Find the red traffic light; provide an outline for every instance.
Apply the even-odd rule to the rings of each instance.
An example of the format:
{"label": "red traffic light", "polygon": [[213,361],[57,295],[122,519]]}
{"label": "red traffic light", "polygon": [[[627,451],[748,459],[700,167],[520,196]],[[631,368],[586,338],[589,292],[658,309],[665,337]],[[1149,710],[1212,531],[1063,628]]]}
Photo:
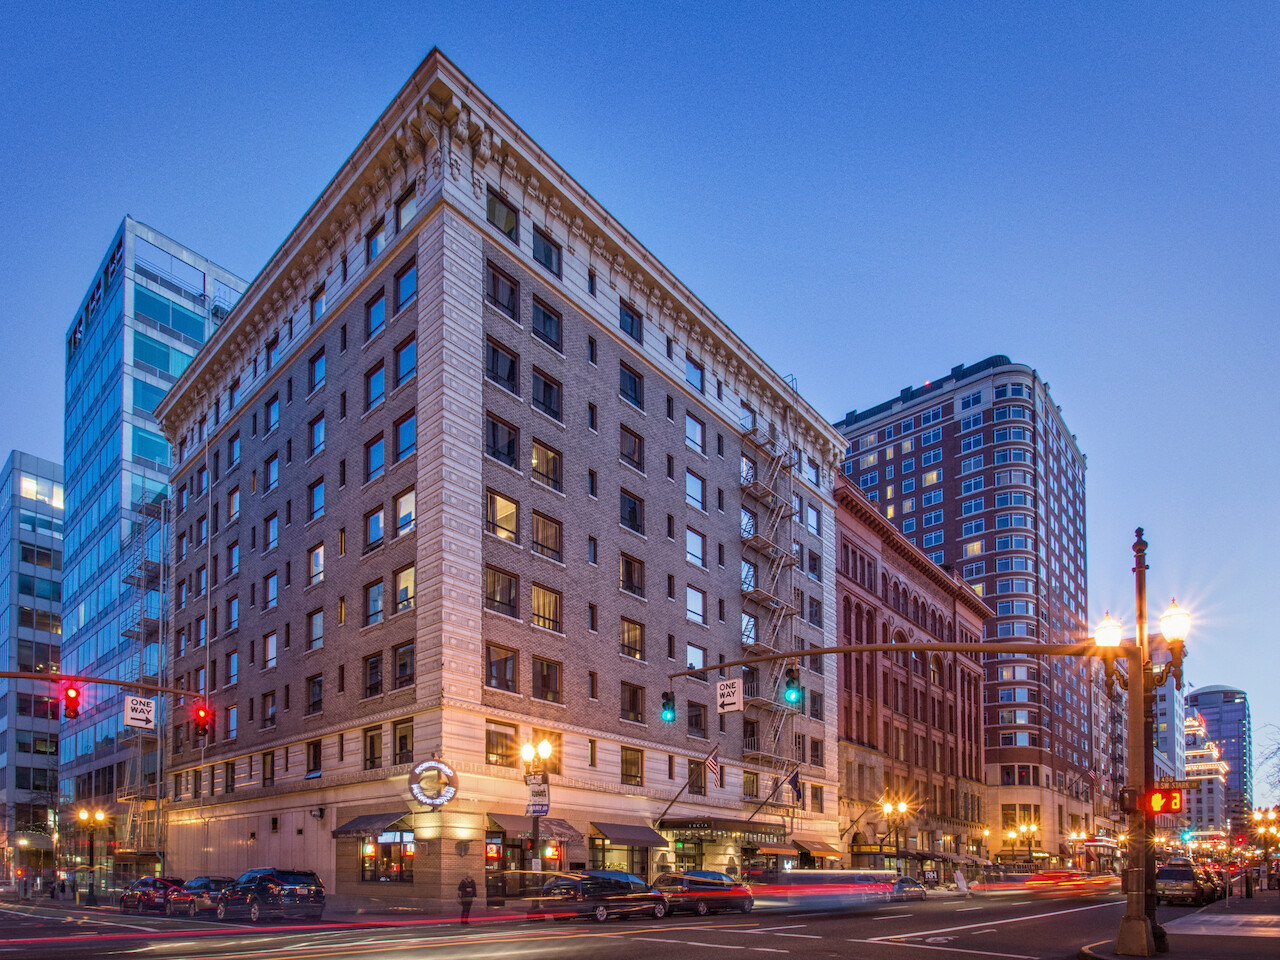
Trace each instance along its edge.
{"label": "red traffic light", "polygon": [[198,702],[193,709],[193,723],[195,735],[200,736],[207,736],[212,722],[212,712],[208,706],[202,702]]}
{"label": "red traffic light", "polygon": [[78,687],[70,686],[64,691],[63,698],[63,711],[65,719],[73,719],[77,718],[79,714],[80,698],[80,692]]}
{"label": "red traffic light", "polygon": [[1183,808],[1183,794],[1181,790],[1162,788],[1157,788],[1148,791],[1144,796],[1143,801],[1144,812],[1156,815],[1175,813],[1181,812]]}

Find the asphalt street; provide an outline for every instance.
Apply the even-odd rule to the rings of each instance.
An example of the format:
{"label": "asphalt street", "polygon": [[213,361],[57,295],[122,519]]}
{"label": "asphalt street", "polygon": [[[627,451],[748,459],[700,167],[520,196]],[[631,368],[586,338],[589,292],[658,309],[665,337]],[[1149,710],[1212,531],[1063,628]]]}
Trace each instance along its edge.
{"label": "asphalt street", "polygon": [[[206,960],[393,957],[408,960],[472,960],[476,958],[607,958],[613,960],[680,960],[737,955],[744,960],[814,960],[831,957],[882,960],[965,960],[977,956],[1009,960],[1064,960],[1075,957],[1082,946],[1114,935],[1124,904],[1118,894],[1104,896],[1039,899],[1019,895],[976,899],[940,898],[907,904],[879,904],[840,913],[821,913],[794,909],[714,916],[557,923],[511,917],[487,918],[478,910],[474,923],[464,928],[453,921],[421,919],[353,923],[339,920],[307,925],[277,922],[258,925],[112,913],[33,904],[0,904],[0,960],[57,956],[59,960],[90,960],[139,955],[160,960]],[[1194,908],[1162,907],[1161,922],[1196,914]]]}

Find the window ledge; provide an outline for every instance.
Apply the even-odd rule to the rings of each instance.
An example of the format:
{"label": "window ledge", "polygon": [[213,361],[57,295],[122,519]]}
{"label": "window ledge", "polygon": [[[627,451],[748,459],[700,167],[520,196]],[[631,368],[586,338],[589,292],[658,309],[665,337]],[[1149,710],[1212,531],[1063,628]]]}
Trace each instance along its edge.
{"label": "window ledge", "polygon": [[525,624],[524,618],[514,617],[483,605],[482,609],[484,614],[498,617],[504,620],[514,623]]}
{"label": "window ledge", "polygon": [[530,409],[544,420],[563,431],[567,428],[562,418],[558,418],[542,409],[530,401]]}
{"label": "window ledge", "polygon": [[485,462],[493,463],[509,471],[517,476],[524,477],[524,474],[522,470],[499,459],[485,451],[484,458]]}
{"label": "window ledge", "polygon": [[553,565],[561,569],[567,569],[565,562],[547,556],[539,552],[535,549],[530,549],[531,556],[538,558],[542,561]]}

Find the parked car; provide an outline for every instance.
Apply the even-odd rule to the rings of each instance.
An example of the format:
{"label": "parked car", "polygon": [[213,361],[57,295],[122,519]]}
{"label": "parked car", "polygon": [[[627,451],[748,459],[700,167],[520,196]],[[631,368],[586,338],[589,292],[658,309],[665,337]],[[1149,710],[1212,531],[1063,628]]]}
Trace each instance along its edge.
{"label": "parked car", "polygon": [[140,913],[145,910],[150,909],[165,911],[168,897],[180,889],[184,882],[181,878],[169,877],[142,877],[129,886],[121,895],[119,906],[121,912],[126,913],[132,910]]}
{"label": "parked car", "polygon": [[1211,886],[1188,862],[1179,864],[1167,864],[1157,869],[1157,901],[1166,903],[1183,902],[1198,906],[1203,905],[1211,899],[1210,890]]}
{"label": "parked car", "polygon": [[1225,882],[1221,881],[1215,873],[1208,867],[1204,865],[1197,865],[1196,869],[1202,877],[1202,879],[1208,883],[1212,892],[1210,900],[1213,901],[1226,897],[1227,891]]}
{"label": "parked car", "polygon": [[667,898],[671,914],[683,911],[703,916],[715,911],[732,910],[748,913],[754,908],[754,899],[747,888],[726,874],[710,871],[692,871],[684,873],[666,873],[657,877],[653,886]]}
{"label": "parked car", "polygon": [[903,876],[894,880],[892,886],[891,899],[895,901],[922,900],[926,898],[926,889],[921,882],[911,877]]}
{"label": "parked car", "polygon": [[645,914],[659,920],[667,914],[669,907],[666,897],[638,876],[614,871],[581,871],[558,874],[547,881],[538,897],[531,900],[528,915],[531,920],[551,915],[555,920],[569,920],[578,917],[591,916],[600,923],[616,915]]}
{"label": "parked car", "polygon": [[231,877],[198,877],[187,881],[180,889],[171,893],[166,902],[165,911],[170,916],[185,914],[191,917],[197,917],[201,912],[217,910],[215,900],[218,893],[227,886],[235,882]]}
{"label": "parked car", "polygon": [[317,874],[311,871],[276,868],[256,868],[245,873],[218,892],[214,901],[217,917],[221,920],[236,916],[247,916],[252,923],[270,917],[320,919],[325,905],[325,887]]}

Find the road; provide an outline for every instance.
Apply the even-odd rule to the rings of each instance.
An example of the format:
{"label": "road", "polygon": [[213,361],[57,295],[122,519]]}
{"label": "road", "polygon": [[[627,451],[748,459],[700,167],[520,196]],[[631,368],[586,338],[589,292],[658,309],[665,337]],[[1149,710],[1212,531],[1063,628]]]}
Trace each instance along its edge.
{"label": "road", "polygon": [[[478,958],[606,958],[610,960],[688,960],[734,956],[747,960],[816,960],[831,957],[873,960],[971,960],[976,956],[1010,960],[1063,960],[1075,957],[1080,946],[1114,935],[1124,908],[1121,896],[1109,895],[1042,900],[1020,895],[974,899],[938,898],[910,904],[880,904],[836,914],[788,910],[695,917],[556,923],[482,917],[465,929],[454,922],[423,920],[314,924],[270,923],[261,925],[119,914],[38,904],[0,904],[0,960],[27,958],[85,960],[141,956],[158,960],[284,960],[288,958],[435,960],[474,960]],[[1161,907],[1162,923],[1194,912],[1191,908]]]}

